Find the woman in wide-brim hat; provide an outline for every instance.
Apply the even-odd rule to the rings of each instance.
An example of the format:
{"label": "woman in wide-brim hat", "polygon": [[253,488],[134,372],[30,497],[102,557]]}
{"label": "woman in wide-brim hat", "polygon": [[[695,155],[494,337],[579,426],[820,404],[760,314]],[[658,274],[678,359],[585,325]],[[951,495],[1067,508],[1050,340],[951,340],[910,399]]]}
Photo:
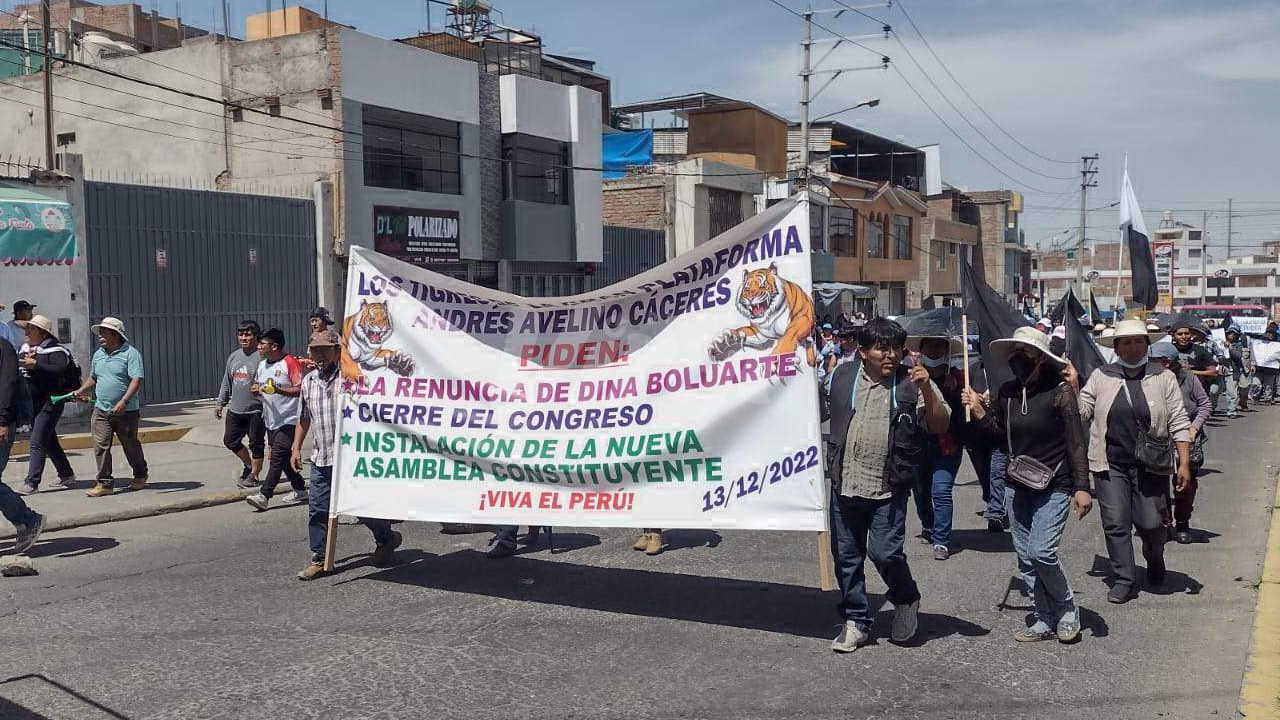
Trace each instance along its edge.
{"label": "woman in wide-brim hat", "polygon": [[962,371],[951,366],[951,358],[964,352],[961,338],[947,335],[908,335],[905,346],[911,352],[916,363],[925,367],[951,411],[948,429],[943,433],[922,435],[921,450],[916,468],[915,504],[922,529],[921,540],[932,545],[934,560],[949,559],[953,519],[953,487],[963,456],[961,451],[969,431],[964,418],[962,395],[964,376]]}
{"label": "woman in wide-brim hat", "polygon": [[[1170,476],[1176,473],[1179,493],[1191,485],[1189,457],[1190,425],[1177,378],[1160,364],[1147,362],[1150,343],[1163,333],[1150,330],[1142,320],[1125,320],[1117,323],[1114,333],[1097,341],[1115,350],[1117,360],[1094,371],[1080,392],[1079,403],[1082,420],[1089,424],[1089,468],[1093,474],[1112,571],[1112,585],[1107,601],[1122,604],[1136,596],[1136,572],[1132,537],[1134,525],[1141,535],[1148,587],[1160,587],[1165,581],[1164,544],[1168,537],[1164,525]],[[1152,450],[1168,444],[1174,445],[1176,458],[1166,457]]]}
{"label": "woman in wide-brim hat", "polygon": [[27,475],[19,494],[28,495],[38,492],[46,462],[51,460],[58,474],[57,489],[70,487],[75,483],[74,471],[58,438],[57,427],[66,405],[62,402],[52,402],[50,398],[74,390],[78,385],[77,373],[69,350],[58,342],[52,321],[44,315],[35,315],[24,324],[26,341],[19,354],[19,364],[31,393],[33,414]]}
{"label": "woman in wide-brim hat", "polygon": [[[1028,642],[1056,639],[1062,642],[1073,642],[1080,633],[1080,613],[1058,555],[1067,518],[1073,508],[1081,519],[1092,507],[1086,443],[1075,391],[1062,374],[1070,365],[1066,359],[1050,351],[1049,337],[1032,327],[1017,328],[1012,338],[994,340],[989,348],[994,362],[1006,363],[1015,378],[1001,385],[988,404],[970,388],[965,390],[965,402],[995,444],[1008,452],[1010,463],[1006,478],[1006,493],[1011,493],[1011,527],[1019,565],[1034,601],[1033,623],[1015,633],[1015,641]],[[1048,484],[1040,488],[1026,483],[1028,476],[1014,472],[1017,466],[1026,467],[1033,460],[1048,474]]]}

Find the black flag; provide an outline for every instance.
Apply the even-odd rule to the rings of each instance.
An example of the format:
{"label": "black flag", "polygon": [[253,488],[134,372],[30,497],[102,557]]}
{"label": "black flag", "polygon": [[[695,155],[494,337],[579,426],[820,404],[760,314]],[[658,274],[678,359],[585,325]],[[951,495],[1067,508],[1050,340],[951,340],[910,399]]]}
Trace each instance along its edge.
{"label": "black flag", "polygon": [[1004,300],[980,278],[976,276],[971,266],[962,259],[961,266],[962,294],[964,302],[964,312],[972,326],[976,322],[979,339],[979,351],[986,374],[988,387],[994,397],[1001,385],[1013,377],[1006,363],[992,363],[988,349],[993,340],[1011,337],[1016,328],[1030,325],[1026,317],[1014,307]]}
{"label": "black flag", "polygon": [[1158,302],[1158,290],[1153,256],[1144,221],[1128,175],[1126,163],[1123,180],[1120,209],[1120,229],[1130,254],[1132,285],[1132,299],[1148,310],[1154,309]]}
{"label": "black flag", "polygon": [[[1094,370],[1106,364],[1090,332],[1078,321],[1077,316],[1073,317],[1068,314],[1064,319],[1066,347],[1065,354],[1078,371],[1081,387],[1085,383]],[[1074,293],[1068,289],[1069,296],[1074,300]]]}
{"label": "black flag", "polygon": [[1089,297],[1089,314],[1090,312],[1089,323],[1090,328],[1100,322],[1102,322],[1102,317],[1101,312],[1097,304],[1095,294],[1093,288],[1090,286]]}

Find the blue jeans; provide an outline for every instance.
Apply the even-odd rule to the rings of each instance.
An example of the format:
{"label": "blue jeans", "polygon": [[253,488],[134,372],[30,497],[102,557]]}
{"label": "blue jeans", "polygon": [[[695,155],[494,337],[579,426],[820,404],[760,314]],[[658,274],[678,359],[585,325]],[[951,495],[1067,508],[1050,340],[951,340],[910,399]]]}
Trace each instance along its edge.
{"label": "blue jeans", "polygon": [[[28,527],[38,522],[40,516],[30,509],[22,498],[7,485],[0,481],[0,513],[10,522],[18,527]],[[0,474],[3,473],[9,459],[13,436],[13,428],[10,426],[8,435],[5,440],[0,441]]]}
{"label": "blue jeans", "polygon": [[989,495],[987,506],[984,516],[987,520],[992,520],[1007,523],[1009,514],[1006,481],[1006,472],[1008,461],[1007,451],[997,447],[992,449],[990,466]]}
{"label": "blue jeans", "polygon": [[936,442],[930,441],[926,445],[917,468],[917,480],[915,490],[915,503],[925,537],[936,546],[949,547],[953,522],[953,489],[956,475],[962,460],[962,454],[958,451],[950,455],[943,455]]}
{"label": "blue jeans", "polygon": [[1014,545],[1020,568],[1034,601],[1036,619],[1054,630],[1062,616],[1075,612],[1074,596],[1059,559],[1058,552],[1071,505],[1071,494],[1063,490],[1036,491],[1014,484],[1007,489],[1011,497],[1012,522],[1011,526]]}
{"label": "blue jeans", "polygon": [[879,500],[845,497],[833,492],[830,504],[831,540],[835,571],[841,594],[838,610],[846,621],[852,620],[865,632],[872,624],[871,607],[866,593],[865,562],[869,557],[888,587],[887,598],[894,605],[910,604],[920,599],[920,593],[911,573],[904,551],[907,497],[906,492],[899,492],[889,499]]}
{"label": "blue jeans", "polygon": [[66,407],[65,403],[53,404],[45,402],[37,411],[33,420],[30,436],[30,450],[26,482],[38,487],[47,460],[51,459],[60,479],[69,479],[74,477],[74,472],[57,436],[57,425]]}
{"label": "blue jeans", "polygon": [[[310,547],[314,555],[322,557],[324,552],[327,538],[327,528],[333,467],[312,465],[311,478],[308,500],[309,509],[308,520],[308,532]],[[391,521],[383,519],[358,518],[372,533],[376,543],[381,544],[392,541]]]}

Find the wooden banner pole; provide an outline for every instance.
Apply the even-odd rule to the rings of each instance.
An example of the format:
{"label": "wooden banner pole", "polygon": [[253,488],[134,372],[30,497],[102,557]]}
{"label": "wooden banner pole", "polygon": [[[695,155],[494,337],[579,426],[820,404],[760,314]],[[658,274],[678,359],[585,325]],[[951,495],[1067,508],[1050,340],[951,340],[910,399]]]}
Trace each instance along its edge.
{"label": "wooden banner pole", "polygon": [[327,527],[326,542],[324,551],[323,568],[325,572],[332,572],[334,568],[336,551],[337,535],[339,526],[337,515],[329,516]]}
{"label": "wooden banner pole", "polygon": [[822,591],[831,591],[837,589],[836,580],[834,574],[834,560],[832,555],[829,532],[821,532],[817,534],[820,586]]}
{"label": "wooden banner pole", "polygon": [[[964,371],[964,378],[966,390],[970,388],[970,368],[968,344],[967,316],[962,315],[962,347]],[[965,409],[965,418],[966,422],[971,422],[971,408],[966,404]]]}

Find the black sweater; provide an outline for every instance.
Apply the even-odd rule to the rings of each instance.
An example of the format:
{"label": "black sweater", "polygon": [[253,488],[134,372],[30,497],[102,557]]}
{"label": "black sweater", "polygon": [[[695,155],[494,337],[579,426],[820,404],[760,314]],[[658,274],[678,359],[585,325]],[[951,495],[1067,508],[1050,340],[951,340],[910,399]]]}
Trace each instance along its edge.
{"label": "black sweater", "polygon": [[1087,456],[1087,441],[1075,394],[1055,371],[1033,380],[1026,388],[1024,413],[1023,385],[1015,379],[1002,385],[983,422],[994,445],[1009,452],[1005,423],[1010,422],[1009,428],[1012,444],[1011,455],[1027,455],[1056,470],[1048,490],[1091,490]]}

